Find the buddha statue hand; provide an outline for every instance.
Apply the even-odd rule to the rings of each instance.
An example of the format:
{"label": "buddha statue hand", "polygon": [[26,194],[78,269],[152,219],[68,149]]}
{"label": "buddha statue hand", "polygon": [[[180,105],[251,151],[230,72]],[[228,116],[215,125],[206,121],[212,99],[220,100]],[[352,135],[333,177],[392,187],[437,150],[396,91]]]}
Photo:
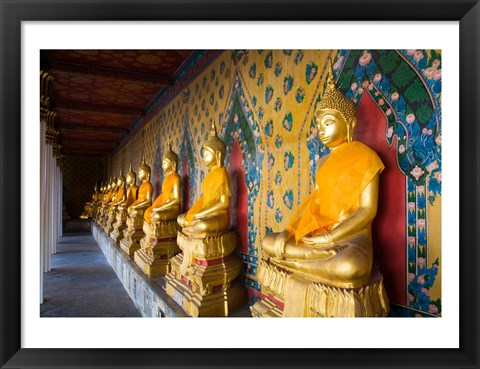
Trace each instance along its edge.
{"label": "buddha statue hand", "polygon": [[273,250],[274,255],[271,256],[273,256],[277,259],[282,260],[284,257],[285,249],[285,245],[288,240],[289,239],[293,236],[291,233],[285,230],[285,231],[278,233],[275,238]]}
{"label": "buddha statue hand", "polygon": [[327,247],[333,243],[333,241],[331,237],[329,232],[326,232],[321,234],[313,236],[305,236],[301,238],[301,241],[307,245],[318,246],[322,245],[322,247]]}

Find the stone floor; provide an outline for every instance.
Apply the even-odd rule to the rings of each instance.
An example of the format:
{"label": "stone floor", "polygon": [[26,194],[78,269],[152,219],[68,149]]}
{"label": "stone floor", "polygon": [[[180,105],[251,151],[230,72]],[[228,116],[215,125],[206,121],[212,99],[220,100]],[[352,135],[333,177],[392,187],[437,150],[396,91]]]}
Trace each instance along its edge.
{"label": "stone floor", "polygon": [[136,309],[118,278],[89,231],[78,231],[64,234],[57,247],[57,254],[52,256],[52,270],[44,275],[44,302],[40,307],[41,317],[141,317],[140,313]]}

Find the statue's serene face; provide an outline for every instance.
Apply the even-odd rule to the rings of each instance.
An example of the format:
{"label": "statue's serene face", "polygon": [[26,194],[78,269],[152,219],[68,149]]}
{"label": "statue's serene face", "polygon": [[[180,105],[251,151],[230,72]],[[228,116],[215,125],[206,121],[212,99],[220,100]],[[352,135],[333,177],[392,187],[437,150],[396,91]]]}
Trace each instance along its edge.
{"label": "statue's serene face", "polygon": [[318,133],[319,138],[323,145],[334,148],[347,141],[347,124],[344,119],[337,115],[327,113],[327,114],[320,116],[316,117],[316,122]]}
{"label": "statue's serene face", "polygon": [[142,169],[140,169],[138,173],[138,175],[139,179],[143,181],[146,178],[146,174],[144,170]]}
{"label": "statue's serene face", "polygon": [[216,164],[216,156],[214,150],[207,146],[205,146],[203,152],[203,159],[206,165],[209,167],[212,165]]}
{"label": "statue's serene face", "polygon": [[172,170],[173,170],[173,165],[171,161],[167,159],[163,159],[162,163],[162,167],[165,172]]}
{"label": "statue's serene face", "polygon": [[119,187],[123,186],[123,181],[119,179],[117,182],[117,188],[121,188]]}
{"label": "statue's serene face", "polygon": [[132,185],[134,181],[133,179],[134,178],[129,175],[128,174],[126,178],[126,182],[128,185]]}

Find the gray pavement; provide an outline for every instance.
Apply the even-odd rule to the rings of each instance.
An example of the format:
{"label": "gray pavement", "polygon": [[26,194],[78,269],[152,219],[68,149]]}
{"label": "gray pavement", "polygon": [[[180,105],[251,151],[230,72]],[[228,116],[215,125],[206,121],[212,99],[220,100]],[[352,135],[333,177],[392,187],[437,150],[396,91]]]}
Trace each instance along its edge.
{"label": "gray pavement", "polygon": [[52,255],[52,270],[44,275],[44,303],[40,305],[41,317],[141,317],[140,313],[136,309],[133,303],[90,233],[84,232],[65,233],[57,247],[57,254]]}

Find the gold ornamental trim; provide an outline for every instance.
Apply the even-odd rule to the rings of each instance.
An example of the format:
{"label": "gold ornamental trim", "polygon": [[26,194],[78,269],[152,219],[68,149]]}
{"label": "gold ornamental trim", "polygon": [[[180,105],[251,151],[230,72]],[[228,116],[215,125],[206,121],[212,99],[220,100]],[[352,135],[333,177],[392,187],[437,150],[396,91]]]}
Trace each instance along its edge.
{"label": "gold ornamental trim", "polygon": [[[262,286],[262,292],[269,292],[279,299],[285,302],[284,316],[327,317],[382,317],[387,315],[389,310],[389,303],[383,282],[383,277],[379,271],[375,270],[368,285],[352,289],[335,287],[299,278],[262,259],[259,263],[257,271],[257,280]],[[289,296],[299,297],[299,291],[303,291],[303,301],[290,300]],[[303,307],[299,313],[298,308],[292,309],[294,305]],[[289,315],[293,309],[297,315]]]}
{"label": "gold ornamental trim", "polygon": [[230,255],[235,249],[237,244],[235,232],[234,231],[230,231],[222,235],[202,238],[196,238],[186,235],[180,231],[177,232],[177,245],[184,251],[188,247],[194,258],[204,260],[212,260]]}

